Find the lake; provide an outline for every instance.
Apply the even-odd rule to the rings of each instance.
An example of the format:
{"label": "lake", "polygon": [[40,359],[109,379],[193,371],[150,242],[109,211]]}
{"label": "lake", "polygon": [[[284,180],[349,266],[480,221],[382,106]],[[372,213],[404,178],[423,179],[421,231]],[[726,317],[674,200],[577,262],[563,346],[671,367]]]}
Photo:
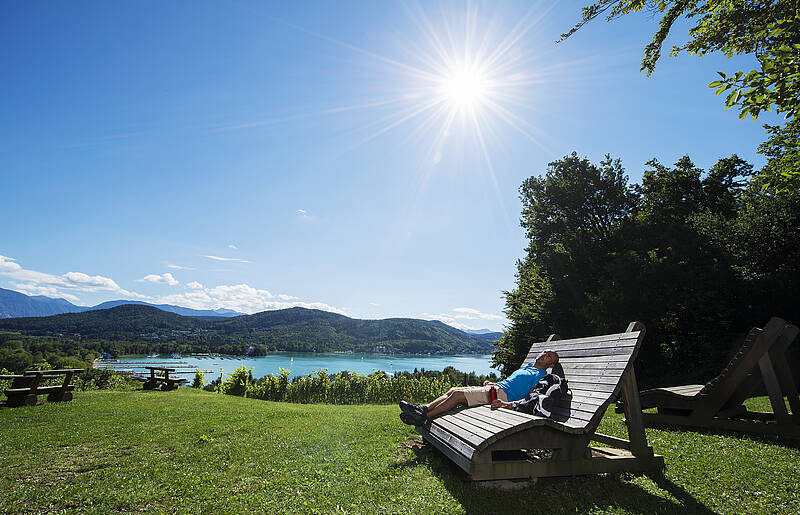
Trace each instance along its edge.
{"label": "lake", "polygon": [[179,373],[189,378],[197,368],[206,372],[206,381],[216,378],[222,369],[226,376],[242,365],[253,370],[253,377],[259,378],[269,374],[278,374],[280,368],[290,370],[292,376],[306,375],[318,370],[327,369],[328,373],[335,373],[346,370],[364,374],[382,370],[391,373],[402,371],[413,371],[414,369],[441,370],[448,366],[452,366],[462,372],[474,372],[480,375],[486,375],[499,372],[490,367],[491,355],[463,355],[447,356],[368,354],[274,352],[266,356],[253,357],[241,356],[197,356],[191,355],[173,359],[168,356],[131,358],[120,359],[118,363],[108,363],[105,367],[117,369],[133,369],[137,372],[144,372],[144,366],[167,366],[177,368]]}

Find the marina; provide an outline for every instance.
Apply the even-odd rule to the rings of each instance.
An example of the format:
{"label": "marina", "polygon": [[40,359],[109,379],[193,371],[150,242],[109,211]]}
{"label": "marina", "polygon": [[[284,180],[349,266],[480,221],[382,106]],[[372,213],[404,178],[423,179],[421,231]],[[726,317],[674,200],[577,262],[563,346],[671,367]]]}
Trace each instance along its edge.
{"label": "marina", "polygon": [[273,352],[266,356],[231,356],[206,354],[184,355],[179,359],[163,356],[155,357],[126,357],[118,359],[99,359],[95,361],[94,368],[109,369],[136,375],[142,374],[147,366],[161,366],[175,369],[177,374],[194,374],[197,369],[206,374],[206,381],[211,379],[210,374],[215,378],[220,374],[226,376],[242,366],[252,370],[253,377],[258,378],[271,374],[278,375],[281,369],[288,370],[290,377],[305,375],[324,369],[330,374],[346,371],[367,374],[378,371],[383,371],[389,374],[417,369],[440,370],[450,366],[462,372],[474,372],[480,376],[498,372],[491,368],[491,355],[397,355],[374,353],[365,354],[351,353],[319,353]]}

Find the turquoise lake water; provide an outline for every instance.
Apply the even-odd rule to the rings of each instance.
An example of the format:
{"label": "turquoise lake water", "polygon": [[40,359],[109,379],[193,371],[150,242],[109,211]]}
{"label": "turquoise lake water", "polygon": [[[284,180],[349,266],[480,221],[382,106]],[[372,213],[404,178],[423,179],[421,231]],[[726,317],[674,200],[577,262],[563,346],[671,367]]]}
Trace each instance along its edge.
{"label": "turquoise lake water", "polygon": [[221,369],[226,375],[243,366],[253,369],[253,376],[257,378],[270,374],[278,374],[280,368],[290,370],[291,376],[306,375],[318,370],[327,369],[328,373],[335,373],[345,370],[366,374],[377,370],[392,373],[400,371],[413,371],[414,369],[441,370],[448,366],[452,366],[461,372],[474,372],[483,376],[498,371],[490,367],[491,356],[466,355],[444,356],[367,354],[274,352],[267,356],[254,357],[238,356],[184,356],[180,358],[173,358],[162,356],[155,358],[126,358],[103,365],[109,368],[122,369],[132,369],[137,372],[144,372],[144,366],[165,366],[176,368],[177,372],[188,378],[198,369],[205,371],[207,380],[218,376]]}

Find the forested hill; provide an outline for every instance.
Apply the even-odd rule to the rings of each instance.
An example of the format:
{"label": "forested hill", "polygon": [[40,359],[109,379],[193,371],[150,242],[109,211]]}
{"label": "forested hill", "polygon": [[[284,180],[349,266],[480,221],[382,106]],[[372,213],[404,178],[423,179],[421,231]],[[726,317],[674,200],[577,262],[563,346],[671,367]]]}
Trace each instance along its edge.
{"label": "forested hill", "polygon": [[109,309],[44,317],[17,318],[0,320],[0,330],[17,331],[30,336],[54,337],[61,339],[91,339],[122,342],[124,350],[131,351],[154,347],[179,351],[244,353],[252,346],[251,352],[258,354],[273,350],[314,351],[320,352],[335,351],[369,352],[380,348],[388,352],[411,353],[490,353],[494,346],[484,338],[468,334],[440,322],[409,319],[360,320],[333,313],[296,307],[235,317],[209,320],[183,316],[142,305],[123,305]]}

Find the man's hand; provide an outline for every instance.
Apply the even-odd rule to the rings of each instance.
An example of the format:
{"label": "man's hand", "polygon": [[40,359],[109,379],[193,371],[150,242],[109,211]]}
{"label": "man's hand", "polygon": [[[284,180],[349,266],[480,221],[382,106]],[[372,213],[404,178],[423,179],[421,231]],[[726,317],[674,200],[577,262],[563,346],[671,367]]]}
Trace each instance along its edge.
{"label": "man's hand", "polygon": [[488,381],[484,381],[483,385],[484,387],[489,386],[493,386],[496,384],[487,380]]}
{"label": "man's hand", "polygon": [[495,399],[491,404],[491,408],[495,409],[500,408],[510,409],[514,409],[514,404],[510,402],[506,402],[499,399]]}

